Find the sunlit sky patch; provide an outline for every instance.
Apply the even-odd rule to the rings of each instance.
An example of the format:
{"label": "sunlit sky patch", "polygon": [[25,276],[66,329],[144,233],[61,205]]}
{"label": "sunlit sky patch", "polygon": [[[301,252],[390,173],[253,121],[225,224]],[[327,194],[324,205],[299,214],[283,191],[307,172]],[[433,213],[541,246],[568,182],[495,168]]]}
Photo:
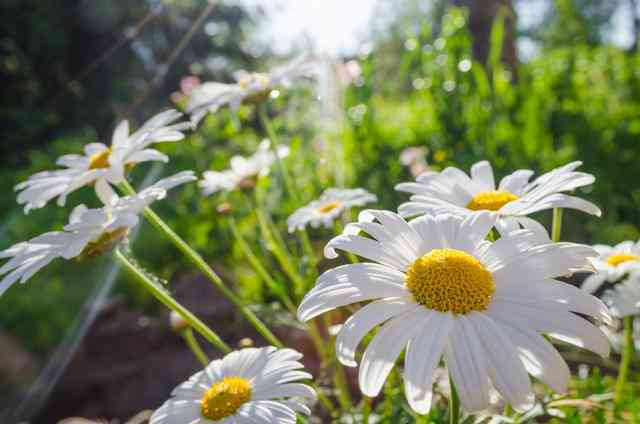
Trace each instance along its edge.
{"label": "sunlit sky patch", "polygon": [[[316,51],[333,55],[347,55],[355,53],[370,34],[372,21],[380,0],[237,0],[249,6],[262,8],[268,17],[259,34],[260,39],[268,41],[277,53],[287,53],[293,48],[305,49],[312,48]],[[627,2],[622,2],[612,19],[611,30],[604,35],[606,40],[621,47],[628,47],[632,41],[632,33]],[[549,0],[517,0],[513,2],[516,7],[520,26],[525,28],[538,23],[544,16]],[[535,44],[526,39],[521,39],[518,46],[520,55],[524,58],[534,56],[537,50]]]}

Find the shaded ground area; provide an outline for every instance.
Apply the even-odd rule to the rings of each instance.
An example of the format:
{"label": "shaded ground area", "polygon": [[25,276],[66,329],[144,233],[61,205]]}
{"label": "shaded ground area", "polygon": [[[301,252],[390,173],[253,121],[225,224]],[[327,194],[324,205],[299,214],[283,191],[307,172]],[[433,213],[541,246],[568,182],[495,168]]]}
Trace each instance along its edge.
{"label": "shaded ground area", "polygon": [[[53,423],[67,417],[105,418],[123,421],[132,417],[143,410],[158,407],[169,395],[173,388],[201,368],[199,363],[187,348],[179,335],[172,332],[168,325],[168,312],[159,317],[150,317],[125,305],[119,299],[114,299],[101,312],[51,395],[49,400],[34,422],[38,424]],[[186,276],[173,285],[176,298],[204,321],[235,349],[242,338],[248,337],[261,343],[257,334],[238,317],[231,304],[219,294],[210,282],[198,276]],[[294,346],[305,354],[304,363],[313,374],[318,368],[318,363],[311,344],[304,332],[293,327],[281,326],[276,327],[276,333],[290,346]],[[203,341],[202,345],[211,359],[221,355]]]}

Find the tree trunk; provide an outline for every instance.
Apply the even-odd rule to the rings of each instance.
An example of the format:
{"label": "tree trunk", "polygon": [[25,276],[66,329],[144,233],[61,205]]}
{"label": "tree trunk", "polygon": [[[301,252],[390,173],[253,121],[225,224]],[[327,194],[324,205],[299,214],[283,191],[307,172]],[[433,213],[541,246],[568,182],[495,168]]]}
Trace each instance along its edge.
{"label": "tree trunk", "polygon": [[514,71],[517,61],[517,56],[515,42],[515,37],[516,17],[512,0],[453,0],[452,3],[457,6],[467,7],[469,10],[469,27],[473,37],[473,50],[474,58],[482,63],[486,63],[488,56],[490,45],[490,38],[491,30],[494,20],[502,10],[505,14],[505,27],[501,60]]}

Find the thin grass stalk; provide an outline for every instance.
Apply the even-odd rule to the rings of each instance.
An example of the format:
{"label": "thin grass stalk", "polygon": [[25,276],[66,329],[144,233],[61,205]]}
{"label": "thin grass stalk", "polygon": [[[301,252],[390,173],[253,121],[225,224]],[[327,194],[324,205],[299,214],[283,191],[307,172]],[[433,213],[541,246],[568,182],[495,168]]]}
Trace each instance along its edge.
{"label": "thin grass stalk", "polygon": [[273,127],[272,122],[268,116],[267,104],[263,102],[258,105],[258,115],[262,126],[271,142],[271,147],[276,159],[277,166],[282,177],[287,194],[297,203],[299,201],[297,193],[294,189],[288,170],[277,153],[278,137]]}
{"label": "thin grass stalk", "polygon": [[615,387],[614,402],[616,406],[620,406],[623,400],[625,385],[626,387],[631,362],[634,352],[633,329],[633,316],[627,316],[623,318],[624,343],[621,362]]}
{"label": "thin grass stalk", "polygon": [[[146,207],[144,210],[144,217],[159,231],[193,264],[220,290],[225,297],[235,305],[254,328],[271,344],[279,348],[284,347],[282,343],[256,315],[227,287],[221,279],[198,253],[193,249],[179,236],[150,208]],[[126,180],[119,185],[124,192],[130,195],[136,194],[133,188]]]}
{"label": "thin grass stalk", "polygon": [[286,289],[282,287],[274,280],[258,258],[253,252],[248,244],[238,229],[234,217],[229,217],[229,226],[241,250],[253,268],[267,285],[280,299],[289,311],[294,314],[296,313],[296,307],[291,299],[286,292]]}
{"label": "thin grass stalk", "polygon": [[561,237],[562,222],[563,216],[563,209],[559,208],[553,208],[552,235],[552,241],[559,242]]}
{"label": "thin grass stalk", "polygon": [[181,331],[181,335],[185,341],[185,343],[189,348],[197,359],[201,362],[201,364],[205,367],[209,365],[210,361],[208,357],[201,347],[194,335],[192,329],[189,327]]}
{"label": "thin grass stalk", "polygon": [[216,333],[178,302],[162,287],[152,281],[145,273],[140,270],[117,248],[114,253],[116,257],[127,271],[135,278],[135,281],[139,283],[157,299],[171,310],[176,312],[183,319],[195,330],[213,345],[225,354],[233,351]]}
{"label": "thin grass stalk", "polygon": [[294,264],[291,259],[292,255],[289,253],[287,248],[283,241],[279,242],[271,228],[269,221],[259,206],[255,209],[262,235],[267,243],[268,248],[274,256],[287,276],[289,277],[293,284],[293,290],[296,299],[301,298],[305,291],[306,284],[304,280],[299,274]]}
{"label": "thin grass stalk", "polygon": [[450,389],[449,406],[449,412],[450,418],[449,420],[450,424],[459,424],[460,416],[460,402],[456,387],[450,374],[449,376]]}

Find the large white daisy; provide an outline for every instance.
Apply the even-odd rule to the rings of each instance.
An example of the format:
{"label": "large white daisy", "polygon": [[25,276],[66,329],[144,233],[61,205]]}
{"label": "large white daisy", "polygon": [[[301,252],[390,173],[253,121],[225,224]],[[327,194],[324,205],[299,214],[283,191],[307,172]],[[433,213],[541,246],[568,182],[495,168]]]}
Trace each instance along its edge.
{"label": "large white daisy", "polygon": [[95,184],[96,193],[105,202],[114,193],[109,184],[117,184],[124,180],[126,170],[141,162],[150,161],[168,161],[168,157],[159,151],[148,147],[154,143],[178,141],[184,138],[183,131],[191,127],[191,123],[185,122],[173,123],[183,115],[175,110],[167,110],[153,117],[136,131],[130,134],[128,120],[123,120],[115,129],[110,146],[100,143],[89,143],[84,148],[84,155],[72,154],[64,155],[57,160],[57,164],[66,168],[38,173],[14,187],[19,193],[17,198],[18,204],[24,204],[25,213],[42,207],[53,198],[58,197],[58,205],[64,205],[68,194],[82,187]]}
{"label": "large white daisy", "polygon": [[236,84],[229,84],[214,82],[206,82],[194,88],[189,94],[187,110],[191,115],[193,123],[197,123],[208,113],[214,113],[223,106],[227,106],[233,111],[237,110],[242,103],[251,103],[266,99],[275,88],[282,87],[288,87],[297,80],[315,75],[319,68],[319,63],[316,59],[309,57],[299,57],[266,73],[252,73],[242,70],[234,74]]}
{"label": "large white daisy", "polygon": [[[364,394],[376,397],[400,353],[406,348],[404,371],[405,394],[411,407],[418,413],[427,413],[431,407],[433,374],[442,356],[458,391],[463,407],[471,413],[489,407],[491,384],[515,409],[524,410],[533,404],[534,396],[528,372],[560,393],[565,391],[570,378],[569,369],[560,355],[541,333],[604,355],[609,353],[609,341],[599,329],[577,313],[609,322],[610,318],[606,306],[598,299],[579,289],[554,279],[584,265],[595,252],[590,247],[571,243],[539,243],[539,239],[530,230],[517,230],[492,243],[484,240],[498,217],[488,212],[478,212],[462,217],[448,214],[436,216],[427,215],[408,222],[395,213],[386,211],[362,211],[357,223],[349,224],[343,233],[330,241],[325,248],[325,257],[337,257],[335,249],[347,251],[374,262],[343,265],[325,272],[299,305],[298,316],[301,321],[307,321],[327,311],[350,304],[373,300],[347,320],[336,339],[336,354],[345,366],[356,366],[355,354],[359,341],[378,324],[383,324],[366,349],[360,363],[359,384]],[[370,237],[358,236],[359,231],[365,231]]]}
{"label": "large white daisy", "polygon": [[312,228],[317,228],[322,225],[328,228],[332,225],[335,219],[344,211],[352,207],[363,206],[368,203],[377,201],[377,197],[373,194],[368,192],[362,188],[350,189],[329,188],[323,192],[320,198],[311,202],[307,205],[296,210],[287,220],[289,232],[293,232],[297,229],[303,229],[308,223]]}
{"label": "large white daisy", "polygon": [[275,154],[271,146],[271,141],[265,138],[259,145],[258,149],[254,154],[249,157],[245,157],[238,155],[232,157],[230,161],[230,169],[222,171],[205,171],[199,183],[203,195],[210,195],[219,191],[224,191],[229,192],[234,190],[239,187],[251,187],[255,186],[257,178],[268,175],[273,164],[278,158],[282,159],[288,156],[289,152],[289,147],[281,145],[275,146]]}
{"label": "large white daisy", "polygon": [[0,269],[0,276],[5,275],[0,282],[0,295],[16,282],[24,283],[37,272],[56,258],[71,259],[77,257],[89,257],[98,255],[110,249],[127,235],[130,230],[138,224],[140,214],[144,208],[156,200],[164,198],[167,190],[196,179],[192,171],[185,171],[159,181],[135,195],[120,198],[114,194],[109,200],[109,204],[101,208],[89,209],[84,205],[79,205],[72,211],[68,224],[60,231],[48,232],[25,242],[18,243],[0,253],[0,258],[10,258]]}
{"label": "large white daisy", "polygon": [[191,378],[174,389],[171,398],[155,411],[150,420],[150,424],[186,424],[209,423],[232,424],[296,424],[296,411],[308,415],[310,411],[304,400],[315,400],[315,393],[312,388],[297,381],[313,378],[310,374],[301,370],[303,366],[299,361],[303,355],[291,349],[277,349],[273,346],[263,348],[248,348],[232,352],[221,359],[212,361],[204,370],[194,374]]}
{"label": "large white daisy", "polygon": [[581,287],[589,293],[594,293],[605,283],[616,283],[620,282],[632,272],[636,272],[640,271],[640,241],[636,242],[632,241],[624,241],[614,246],[610,246],[599,244],[593,246],[599,256],[591,259],[591,262],[596,272],[587,277]]}
{"label": "large white daisy", "polygon": [[597,206],[580,198],[562,193],[591,184],[596,180],[591,174],[575,171],[582,162],[573,162],[544,174],[529,183],[533,174],[532,170],[519,170],[503,178],[496,188],[493,170],[488,161],[481,161],[472,166],[470,176],[456,167],[449,167],[440,172],[428,171],[418,176],[415,182],[397,184],[396,190],[412,193],[410,201],[400,205],[398,211],[404,218],[429,213],[433,214],[450,213],[464,216],[479,210],[487,210],[498,215],[497,227],[502,234],[522,227],[535,232],[543,239],[548,239],[548,233],[541,224],[526,216],[535,212],[555,208],[566,208],[577,209],[600,217],[601,211]]}

